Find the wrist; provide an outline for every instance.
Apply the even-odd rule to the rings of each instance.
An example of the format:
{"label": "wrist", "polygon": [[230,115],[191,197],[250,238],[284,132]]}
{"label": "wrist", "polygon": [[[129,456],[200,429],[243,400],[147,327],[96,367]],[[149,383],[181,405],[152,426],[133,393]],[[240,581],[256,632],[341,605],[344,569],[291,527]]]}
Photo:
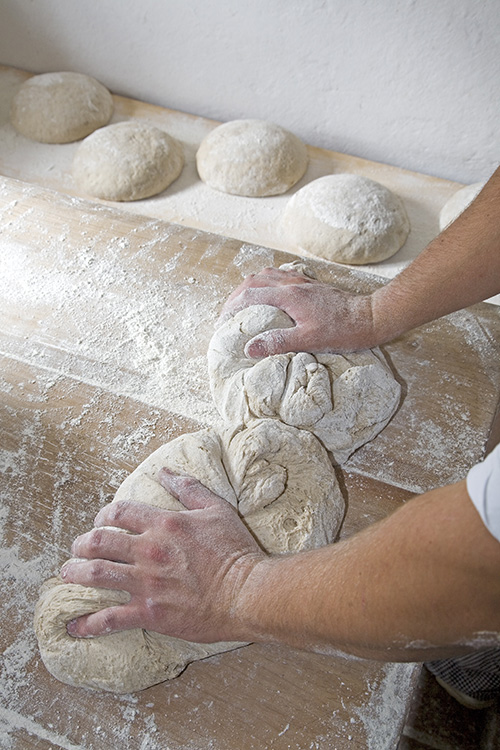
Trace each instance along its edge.
{"label": "wrist", "polygon": [[363,325],[360,325],[360,329],[364,331],[364,335],[365,339],[362,343],[364,348],[372,348],[377,346],[380,342],[375,320],[374,307],[374,293],[358,297],[359,308],[358,317],[363,321]]}
{"label": "wrist", "polygon": [[370,347],[378,346],[392,340],[407,330],[401,319],[401,314],[398,309],[397,298],[392,289],[391,282],[378,289],[370,295],[372,330],[372,343]]}
{"label": "wrist", "polygon": [[351,296],[349,322],[345,331],[348,344],[347,351],[373,348],[377,346],[381,343],[380,336],[376,323],[374,305],[374,293],[366,295],[355,295]]}
{"label": "wrist", "polygon": [[269,593],[271,597],[271,602],[275,602],[276,596],[273,581],[273,571],[278,561],[272,557],[263,555],[262,557],[255,557],[251,560],[246,560],[238,575],[238,584],[232,600],[229,615],[232,626],[236,631],[238,639],[246,641],[271,641],[277,639],[273,633],[275,627],[272,621],[276,615],[276,611],[272,612],[269,606]]}
{"label": "wrist", "polygon": [[259,619],[260,601],[262,592],[261,584],[266,578],[269,558],[265,552],[248,554],[237,559],[226,574],[221,592],[222,603],[219,610],[223,614],[224,620],[221,625],[222,629],[221,640],[235,640],[249,642],[263,639],[258,637],[260,630]]}

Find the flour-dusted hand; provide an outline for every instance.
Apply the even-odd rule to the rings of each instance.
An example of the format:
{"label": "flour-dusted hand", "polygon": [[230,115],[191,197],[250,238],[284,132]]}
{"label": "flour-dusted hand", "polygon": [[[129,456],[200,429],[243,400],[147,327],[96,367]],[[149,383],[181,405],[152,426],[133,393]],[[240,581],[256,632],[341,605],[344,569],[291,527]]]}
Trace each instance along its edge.
{"label": "flour-dusted hand", "polygon": [[235,603],[238,592],[257,563],[266,559],[266,555],[242,523],[233,507],[194,479],[174,474],[165,469],[160,472],[160,483],[186,507],[186,511],[167,511],[138,503],[118,502],[109,504],[98,513],[93,530],[77,538],[72,547],[72,554],[83,561],[66,563],[60,573],[65,583],[124,590],[132,595],[128,603],[108,608],[79,618],[68,624],[68,631],[72,636],[89,637],[138,627],[193,641],[209,643],[226,639],[237,640],[241,637]]}
{"label": "flour-dusted hand", "polygon": [[270,305],[283,309],[295,323],[294,328],[269,330],[258,335],[247,344],[246,351],[247,356],[257,358],[282,353],[303,351],[314,352],[346,352],[372,347],[379,343],[374,331],[371,299],[370,295],[355,295],[336,289],[332,286],[307,277],[298,272],[271,268],[267,268],[257,274],[248,277],[229,297],[222,311],[220,321],[223,322],[240,310],[253,305]]}

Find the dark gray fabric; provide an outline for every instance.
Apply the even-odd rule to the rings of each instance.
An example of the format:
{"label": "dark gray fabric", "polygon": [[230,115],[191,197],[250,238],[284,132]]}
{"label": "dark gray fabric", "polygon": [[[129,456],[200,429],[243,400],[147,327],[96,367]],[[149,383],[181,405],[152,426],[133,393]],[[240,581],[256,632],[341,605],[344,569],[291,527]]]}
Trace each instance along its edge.
{"label": "dark gray fabric", "polygon": [[469,696],[478,700],[487,700],[497,697],[500,693],[500,648],[492,648],[481,651],[476,651],[463,657],[433,661],[425,664],[426,668],[434,675],[442,678],[445,682]]}

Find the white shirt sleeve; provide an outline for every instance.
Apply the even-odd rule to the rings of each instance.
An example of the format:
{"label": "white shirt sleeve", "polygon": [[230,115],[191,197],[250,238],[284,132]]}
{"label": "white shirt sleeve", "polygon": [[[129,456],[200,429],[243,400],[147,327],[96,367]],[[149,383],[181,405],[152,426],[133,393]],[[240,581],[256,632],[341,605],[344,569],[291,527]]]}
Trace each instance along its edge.
{"label": "white shirt sleeve", "polygon": [[467,475],[467,490],[472,501],[489,531],[500,542],[500,443],[487,457],[484,461],[474,466]]}

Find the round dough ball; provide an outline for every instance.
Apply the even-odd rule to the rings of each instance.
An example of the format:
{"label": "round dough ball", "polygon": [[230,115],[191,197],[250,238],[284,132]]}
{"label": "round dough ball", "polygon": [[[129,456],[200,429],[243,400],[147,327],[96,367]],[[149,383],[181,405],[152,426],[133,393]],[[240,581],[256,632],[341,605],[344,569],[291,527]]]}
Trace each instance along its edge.
{"label": "round dough ball", "polygon": [[[235,434],[219,435],[211,429],[184,435],[155,451],[119,487],[114,499],[145,503],[173,511],[184,510],[183,506],[158,483],[158,472],[164,465],[176,472],[193,475],[235,507],[264,548],[270,552],[279,553],[321,546],[334,540],[344,515],[344,502],[328,455],[319,442],[309,433],[269,420],[260,420],[251,429]],[[65,683],[121,693],[140,690],[178,675],[190,662],[245,645],[237,642],[195,643],[137,628],[90,639],[70,637],[66,629],[67,622],[80,615],[128,602],[129,595],[123,591],[66,584],[59,577],[48,580],[43,586],[35,611],[34,625],[42,658],[49,672]]]}
{"label": "round dough ball", "polygon": [[34,76],[23,83],[12,102],[11,111],[11,123],[23,135],[33,140],[46,143],[66,143],[81,139],[108,123],[113,111],[113,100],[109,91],[95,79],[87,75],[70,72],[59,72]]}
{"label": "round dough ball", "polygon": [[460,214],[464,211],[477,196],[486,183],[479,182],[464,187],[455,192],[442,208],[439,217],[439,222],[440,230],[444,229],[450,224],[457,219]]}
{"label": "round dough ball", "polygon": [[195,157],[200,178],[211,187],[227,193],[252,197],[270,196],[284,193],[304,175],[308,164],[307,147],[294,134],[273,123],[257,120],[236,120],[219,126],[209,133],[202,142]]}
{"label": "round dough ball", "polygon": [[337,462],[342,463],[359,447],[373,438],[383,429],[395,412],[400,400],[400,387],[379,350],[368,350],[347,355],[322,353],[312,354],[304,352],[275,355],[258,360],[246,357],[244,350],[246,345],[253,337],[266,330],[291,328],[294,323],[285,312],[273,306],[257,305],[242,310],[217,329],[209,344],[208,355],[208,368],[213,399],[224,420],[235,428],[251,424],[255,419],[272,418],[314,434],[333,455]]}
{"label": "round dough ball", "polygon": [[400,249],[406,240],[410,227],[408,218],[401,199],[379,183],[365,177],[348,174],[327,175],[308,184],[291,197],[285,209],[283,217],[283,228],[290,242],[297,248],[330,261],[356,265],[379,262],[392,256]]}
{"label": "round dough ball", "polygon": [[73,163],[73,176],[80,189],[92,196],[106,200],[119,201],[131,201],[146,198],[159,193],[168,187],[181,173],[184,163],[183,149],[180,143],[165,132],[145,122],[129,121],[110,125],[97,131],[83,141],[76,152]]}

